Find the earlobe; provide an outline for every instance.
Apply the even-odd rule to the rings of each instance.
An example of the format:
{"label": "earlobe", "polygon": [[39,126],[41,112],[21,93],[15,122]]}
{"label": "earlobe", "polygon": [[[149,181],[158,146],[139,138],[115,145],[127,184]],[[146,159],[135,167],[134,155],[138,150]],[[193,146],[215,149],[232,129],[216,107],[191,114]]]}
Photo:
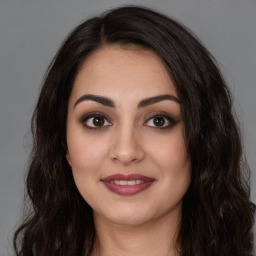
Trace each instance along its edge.
{"label": "earlobe", "polygon": [[70,156],[68,151],[66,154],[66,159],[70,166],[71,168],[72,166]]}

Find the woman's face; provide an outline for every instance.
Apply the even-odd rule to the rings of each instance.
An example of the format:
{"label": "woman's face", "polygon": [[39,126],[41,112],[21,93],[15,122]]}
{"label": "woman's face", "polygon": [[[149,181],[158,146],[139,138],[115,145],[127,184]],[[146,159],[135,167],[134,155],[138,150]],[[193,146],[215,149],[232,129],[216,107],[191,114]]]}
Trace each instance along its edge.
{"label": "woman's face", "polygon": [[68,146],[67,159],[71,167],[76,185],[82,196],[93,209],[95,218],[123,225],[137,225],[158,219],[168,215],[173,216],[181,213],[182,198],[190,185],[191,165],[184,141],[184,124],[179,101],[176,90],[162,61],[154,52],[133,47],[124,49],[118,46],[108,46],[100,49],[89,56],[76,77],[69,101],[67,124],[67,142]]}

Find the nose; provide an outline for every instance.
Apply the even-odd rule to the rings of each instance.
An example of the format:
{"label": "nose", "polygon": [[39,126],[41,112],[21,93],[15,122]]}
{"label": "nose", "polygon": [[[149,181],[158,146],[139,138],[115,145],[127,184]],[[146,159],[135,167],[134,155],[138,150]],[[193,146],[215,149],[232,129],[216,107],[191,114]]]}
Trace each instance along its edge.
{"label": "nose", "polygon": [[124,127],[118,130],[117,130],[113,136],[113,137],[110,154],[112,161],[119,163],[123,165],[129,165],[140,162],[145,156],[145,152],[144,152],[142,144],[138,137],[139,137],[135,130],[131,128]]}

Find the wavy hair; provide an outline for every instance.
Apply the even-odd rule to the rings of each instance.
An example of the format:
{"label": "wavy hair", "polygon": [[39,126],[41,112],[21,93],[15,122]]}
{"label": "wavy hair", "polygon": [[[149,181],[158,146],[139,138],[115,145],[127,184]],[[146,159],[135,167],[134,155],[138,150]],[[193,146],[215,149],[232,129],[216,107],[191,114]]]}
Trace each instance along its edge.
{"label": "wavy hair", "polygon": [[90,54],[105,45],[116,45],[127,47],[134,45],[153,50],[164,61],[178,93],[185,122],[185,139],[192,165],[192,177],[191,184],[183,200],[182,221],[178,239],[182,256],[245,256],[251,254],[253,237],[252,232],[254,205],[250,203],[249,174],[243,157],[239,128],[232,107],[232,100],[230,94],[214,59],[192,32],[176,21],[150,9],[137,6],[128,6],[114,9],[84,22],[74,29],[62,45],[50,65],[45,76],[41,91],[32,119],[32,132],[34,140],[26,183],[28,196],[31,202],[32,210],[26,217],[14,235],[14,245],[17,256],[89,256],[93,248],[95,233],[92,210],[79,193],[75,185],[71,170],[66,160],[66,123],[68,102],[74,80],[82,64]]}

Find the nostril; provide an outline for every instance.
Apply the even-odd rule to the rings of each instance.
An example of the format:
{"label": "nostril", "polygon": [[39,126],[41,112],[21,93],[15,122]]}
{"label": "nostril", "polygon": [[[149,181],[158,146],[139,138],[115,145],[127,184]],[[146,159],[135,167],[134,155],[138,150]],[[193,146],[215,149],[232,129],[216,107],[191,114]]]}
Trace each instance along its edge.
{"label": "nostril", "polygon": [[135,137],[135,131],[132,129],[127,129],[127,126],[125,126],[125,129],[120,129],[115,135],[112,141],[110,151],[110,158],[115,162],[119,162],[126,165],[128,164],[135,163],[139,161],[144,158],[144,154],[143,145],[140,144],[138,139],[136,138]]}

